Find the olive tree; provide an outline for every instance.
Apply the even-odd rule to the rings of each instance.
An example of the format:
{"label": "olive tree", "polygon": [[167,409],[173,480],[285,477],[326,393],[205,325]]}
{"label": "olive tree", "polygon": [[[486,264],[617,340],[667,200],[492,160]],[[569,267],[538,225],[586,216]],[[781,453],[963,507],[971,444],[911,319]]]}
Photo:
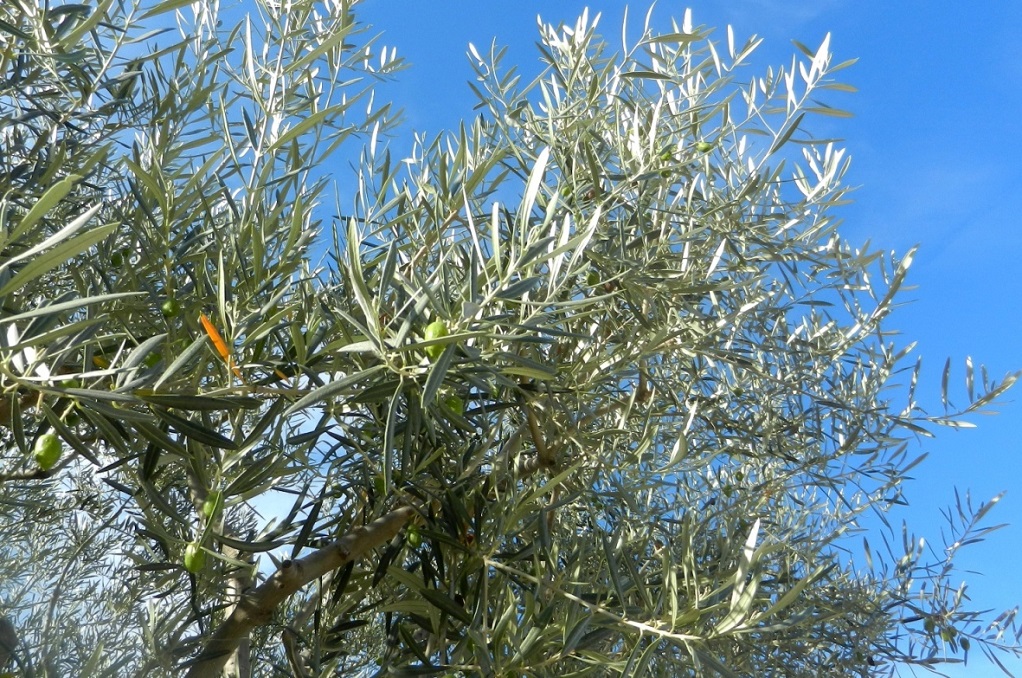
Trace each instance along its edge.
{"label": "olive tree", "polygon": [[529,83],[501,62],[501,49],[470,49],[480,110],[455,132],[416,141],[407,159],[391,152],[396,119],[372,88],[402,65],[357,22],[355,0],[262,0],[227,12],[210,0],[51,6],[16,0],[0,9],[0,115],[3,119],[0,383],[3,387],[2,526],[0,658],[28,675],[605,675],[864,675],[957,660],[972,651],[1020,653],[1013,610],[991,619],[972,609],[954,567],[955,551],[989,532],[980,522],[993,503],[959,507],[945,550],[933,551],[906,531],[860,547],[863,520],[900,502],[915,438],[988,407],[1016,379],[967,375],[968,406],[952,409],[945,379],[942,414],[924,412],[914,397],[917,372],[888,323],[912,259],[851,247],[836,229],[848,159],[843,149],[810,133],[813,116],[842,114],[820,99],[842,86],[827,41],[758,76],[748,66],[758,42],[715,37],[686,17],[663,33],[645,25],[633,41],[611,49],[587,13],[571,26],[539,25],[543,72]]}

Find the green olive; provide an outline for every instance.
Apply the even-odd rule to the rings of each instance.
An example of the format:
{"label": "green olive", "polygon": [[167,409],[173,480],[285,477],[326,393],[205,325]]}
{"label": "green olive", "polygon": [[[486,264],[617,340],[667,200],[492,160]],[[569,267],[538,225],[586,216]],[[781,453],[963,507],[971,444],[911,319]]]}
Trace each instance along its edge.
{"label": "green olive", "polygon": [[422,541],[421,535],[418,529],[414,524],[407,529],[406,535],[407,543],[413,548],[417,548],[421,545]]}
{"label": "green olive", "polygon": [[81,422],[81,418],[77,404],[76,406],[70,408],[62,415],[62,419],[67,426],[74,426]]}
{"label": "green olive", "polygon": [[39,437],[36,442],[34,450],[34,458],[39,467],[44,471],[48,471],[56,465],[62,454],[62,444],[59,438],[53,433],[48,433]]}
{"label": "green olive", "polygon": [[594,287],[599,284],[601,280],[600,276],[598,272],[594,270],[590,270],[586,276],[586,282],[589,286]]}
{"label": "green olive", "polygon": [[204,550],[199,542],[190,542],[186,547],[183,562],[185,568],[189,573],[196,574],[202,571],[205,565],[206,555]]}
{"label": "green olive", "polygon": [[461,397],[455,394],[451,394],[444,398],[443,402],[445,406],[457,415],[461,415],[464,414],[465,408],[465,402]]}
{"label": "green olive", "polygon": [[710,151],[714,148],[714,144],[704,141],[700,141],[695,144],[695,149],[701,153],[706,153]]}
{"label": "green olive", "polygon": [[[427,341],[438,339],[448,336],[449,330],[447,325],[443,320],[438,320],[431,323],[425,328],[424,335],[424,339]],[[431,360],[436,360],[441,356],[445,347],[441,343],[425,347],[425,351]]]}
{"label": "green olive", "polygon": [[202,513],[207,520],[212,519],[222,506],[222,493],[215,490],[210,492],[209,492],[202,506]]}
{"label": "green olive", "polygon": [[175,299],[171,298],[163,302],[161,306],[161,312],[165,318],[171,318],[177,316],[180,311],[180,307],[178,303]]}

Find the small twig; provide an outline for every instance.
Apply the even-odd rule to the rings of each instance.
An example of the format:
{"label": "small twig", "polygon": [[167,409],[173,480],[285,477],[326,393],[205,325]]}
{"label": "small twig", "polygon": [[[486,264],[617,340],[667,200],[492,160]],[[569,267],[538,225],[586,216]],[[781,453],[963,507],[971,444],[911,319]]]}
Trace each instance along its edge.
{"label": "small twig", "polygon": [[285,654],[293,674],[297,678],[308,678],[308,673],[303,664],[298,648],[298,634],[289,628],[285,628],[282,634],[281,639],[285,649]]}
{"label": "small twig", "polygon": [[539,423],[534,410],[530,404],[526,402],[524,405],[527,415],[527,420],[532,438],[537,451],[537,455],[540,465],[547,467],[551,467],[555,466],[555,462],[549,449],[546,444],[539,426]]}
{"label": "small twig", "polygon": [[55,475],[59,469],[51,469],[49,470],[38,469],[28,472],[11,473],[5,474],[0,474],[0,483],[13,480],[36,480],[49,478]]}

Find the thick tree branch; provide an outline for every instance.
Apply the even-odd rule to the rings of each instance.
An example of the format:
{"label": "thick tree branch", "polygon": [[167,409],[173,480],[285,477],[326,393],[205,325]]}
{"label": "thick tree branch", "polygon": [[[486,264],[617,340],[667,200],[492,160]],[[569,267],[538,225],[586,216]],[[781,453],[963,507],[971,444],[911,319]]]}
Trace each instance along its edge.
{"label": "thick tree branch", "polygon": [[269,622],[276,607],[288,597],[310,582],[359,558],[369,551],[393,538],[409,520],[416,516],[416,507],[406,506],[392,511],[369,524],[353,530],[337,541],[300,559],[287,561],[263,584],[241,597],[236,608],[212,635],[197,659],[186,674],[187,678],[216,678],[240,643],[249,636],[251,630]]}
{"label": "thick tree branch", "polygon": [[[226,594],[231,603],[228,612],[232,612],[243,598],[245,592],[250,588],[254,572],[254,555],[250,552],[244,552],[232,547],[225,547],[224,551],[228,557],[248,563],[250,567],[237,568],[227,581]],[[251,678],[252,672],[250,657],[251,647],[251,640],[247,635],[239,643],[236,650],[229,659],[226,665],[227,674],[239,678]]]}

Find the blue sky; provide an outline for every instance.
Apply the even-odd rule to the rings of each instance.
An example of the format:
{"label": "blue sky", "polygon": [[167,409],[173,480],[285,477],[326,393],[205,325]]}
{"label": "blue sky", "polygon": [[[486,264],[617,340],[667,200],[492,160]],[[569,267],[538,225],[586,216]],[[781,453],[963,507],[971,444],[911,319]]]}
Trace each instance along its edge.
{"label": "blue sky", "polygon": [[[847,182],[858,187],[852,204],[842,209],[845,237],[858,244],[868,239],[881,248],[903,252],[916,243],[922,245],[908,281],[917,287],[903,297],[911,301],[892,317],[891,325],[903,331],[904,342],[918,341],[917,353],[923,356],[922,401],[937,412],[943,361],[951,357],[958,401],[962,401],[965,357],[986,365],[992,378],[1022,367],[1020,300],[1022,296],[1022,238],[1015,201],[1022,195],[1022,142],[1016,128],[1022,108],[1022,43],[1016,29],[1022,22],[1022,3],[992,2],[971,10],[959,3],[817,0],[811,4],[772,0],[733,0],[729,2],[659,2],[653,25],[669,29],[669,20],[692,7],[695,23],[717,27],[720,40],[728,23],[734,26],[737,41],[754,33],[766,39],[753,61],[755,71],[791,62],[793,38],[815,48],[829,31],[836,60],[859,58],[857,65],[841,74],[859,93],[835,95],[828,101],[854,113],[853,119],[808,121],[812,130],[843,137],[853,161]],[[616,1],[413,2],[366,0],[361,18],[373,24],[413,65],[383,92],[406,110],[407,130],[438,132],[469,116],[475,100],[465,83],[472,77],[465,54],[469,41],[483,49],[494,39],[510,48],[506,60],[530,75],[538,69],[536,15],[548,22],[573,21],[585,6],[602,13],[601,27],[607,35],[619,35],[624,3]],[[943,521],[939,510],[953,505],[955,487],[978,503],[1008,492],[987,520],[1012,524],[962,553],[961,567],[985,573],[970,576],[970,593],[980,607],[1003,609],[1022,602],[1017,556],[1022,554],[1022,472],[1016,460],[1022,455],[1022,387],[1008,394],[998,416],[974,419],[979,429],[941,432],[937,439],[922,440],[916,449],[931,453],[905,491],[912,506],[896,517],[939,548]],[[977,652],[967,669],[948,670],[949,675],[979,677],[998,675]],[[648,5],[632,4],[630,18],[637,32]],[[1022,675],[1022,661],[1008,664]]]}

